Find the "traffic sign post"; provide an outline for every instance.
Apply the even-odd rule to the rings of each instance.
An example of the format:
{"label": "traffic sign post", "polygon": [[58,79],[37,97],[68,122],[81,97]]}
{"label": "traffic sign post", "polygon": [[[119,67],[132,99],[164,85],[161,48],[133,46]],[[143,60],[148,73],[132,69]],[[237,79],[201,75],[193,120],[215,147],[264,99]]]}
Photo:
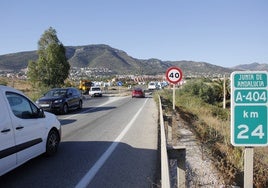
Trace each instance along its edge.
{"label": "traffic sign post", "polygon": [[173,84],[173,110],[175,110],[175,84],[176,84],[182,80],[182,70],[180,68],[176,67],[170,67],[166,72],[166,78],[169,82]]}
{"label": "traffic sign post", "polygon": [[267,109],[268,105],[267,92],[268,87],[267,84],[267,71],[238,71],[232,73],[231,78],[232,85],[231,86],[231,141],[234,146],[244,146],[249,147],[260,146],[264,146],[268,145],[268,131],[267,116],[268,114]]}
{"label": "traffic sign post", "polygon": [[268,146],[268,121],[267,117],[268,115],[267,106],[268,108],[267,91],[268,88],[267,83],[267,71],[236,71],[231,74],[231,141],[232,145],[237,146],[245,146],[244,163],[244,187],[253,188],[253,146]]}
{"label": "traffic sign post", "polygon": [[170,83],[175,84],[176,84],[181,81],[182,77],[182,70],[180,68],[176,67],[170,67],[166,72],[166,78]]}
{"label": "traffic sign post", "polygon": [[119,92],[120,95],[121,91],[120,89],[123,85],[123,82],[119,81],[118,80],[117,84]]}

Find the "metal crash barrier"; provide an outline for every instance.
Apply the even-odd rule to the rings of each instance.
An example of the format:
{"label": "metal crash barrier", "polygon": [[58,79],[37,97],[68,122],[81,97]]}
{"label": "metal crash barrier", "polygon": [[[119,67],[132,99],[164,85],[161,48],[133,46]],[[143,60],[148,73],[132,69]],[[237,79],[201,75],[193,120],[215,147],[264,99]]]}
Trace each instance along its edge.
{"label": "metal crash barrier", "polygon": [[[186,151],[185,146],[173,146],[169,144],[167,144],[166,134],[163,115],[162,104],[160,96],[158,96],[159,100],[160,123],[160,131],[161,137],[160,135],[161,143],[160,141],[161,157],[161,187],[164,188],[177,187],[181,188],[185,188],[185,172],[186,168],[185,163]],[[177,177],[172,177],[172,179],[176,179],[177,180],[175,184],[171,184],[170,170],[171,170],[169,166],[169,159],[177,160],[176,161],[177,163],[175,171],[176,170]]]}

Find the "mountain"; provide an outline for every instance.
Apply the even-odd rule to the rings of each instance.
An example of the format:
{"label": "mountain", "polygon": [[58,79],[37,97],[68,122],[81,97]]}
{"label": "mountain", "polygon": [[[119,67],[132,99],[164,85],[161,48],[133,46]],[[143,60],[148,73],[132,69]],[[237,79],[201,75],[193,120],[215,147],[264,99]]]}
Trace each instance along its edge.
{"label": "mountain", "polygon": [[26,52],[21,52],[4,55],[1,55],[0,58],[0,70],[3,71],[13,71],[17,72],[27,67],[29,60],[36,60],[38,59],[38,55],[37,55],[36,51],[30,51]]}
{"label": "mountain", "polygon": [[117,74],[121,73],[125,73],[136,72],[142,65],[140,61],[130,56],[125,52],[121,50],[115,49],[107,45],[86,45],[88,46],[67,47],[66,53],[67,55],[68,60],[72,67],[79,67],[84,68],[82,67],[97,68],[104,68],[108,69]]}
{"label": "mountain", "polygon": [[[185,61],[187,60],[177,61],[164,61],[157,59],[152,58],[144,60],[145,59],[139,59],[132,57],[125,52],[121,50],[116,49],[104,44],[97,45],[71,46],[66,46],[66,56],[71,66],[74,67],[82,68],[86,67],[100,69],[108,69],[110,73],[115,74],[128,74],[149,75],[164,74],[167,69],[172,66],[176,66],[181,68],[184,75],[189,76],[214,76],[218,75],[229,74],[234,70],[238,70],[242,67],[229,68],[225,68],[220,66],[213,65],[205,62]],[[25,69],[27,66],[29,61],[36,61],[38,58],[37,51],[29,51],[27,52],[22,52],[9,54],[0,56],[0,70],[5,71],[12,71],[19,72],[21,69]]]}
{"label": "mountain", "polygon": [[253,71],[258,71],[262,70],[264,71],[268,71],[268,64],[263,64],[255,63],[251,63],[253,64],[249,64],[239,65],[232,68],[242,70],[248,71],[246,70]]}

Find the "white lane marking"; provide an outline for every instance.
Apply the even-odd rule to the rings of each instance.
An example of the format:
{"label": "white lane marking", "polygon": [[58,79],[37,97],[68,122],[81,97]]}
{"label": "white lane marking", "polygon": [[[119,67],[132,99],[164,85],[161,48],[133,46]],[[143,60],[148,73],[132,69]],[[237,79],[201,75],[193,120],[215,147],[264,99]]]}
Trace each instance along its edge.
{"label": "white lane marking", "polygon": [[76,186],[76,188],[85,188],[91,181],[92,180],[103,165],[110,156],[112,153],[114,151],[121,140],[125,135],[131,127],[144,107],[148,99],[146,99],[144,103],[140,109],[138,111],[127,125],[119,135],[109,147],[102,155],[99,159],[93,166],[85,175]]}

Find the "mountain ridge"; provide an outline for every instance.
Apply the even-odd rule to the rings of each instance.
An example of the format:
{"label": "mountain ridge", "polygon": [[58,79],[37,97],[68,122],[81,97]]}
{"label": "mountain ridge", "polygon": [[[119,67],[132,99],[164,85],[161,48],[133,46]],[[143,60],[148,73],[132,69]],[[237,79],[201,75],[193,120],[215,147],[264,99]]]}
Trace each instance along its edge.
{"label": "mountain ridge", "polygon": [[255,62],[250,64],[245,64],[239,65],[234,67],[234,69],[238,69],[246,71],[248,70],[251,71],[258,71],[262,70],[264,71],[268,71],[268,64],[263,64],[265,63],[260,64],[260,63]]}
{"label": "mountain ridge", "polygon": [[[117,49],[105,44],[93,44],[95,45],[66,46],[66,56],[71,66],[72,67],[85,68],[83,67],[94,68],[102,68],[109,69],[112,74],[138,74],[136,75],[146,74],[150,75],[163,74],[169,67],[173,66],[177,66],[182,69],[184,74],[189,76],[196,75],[203,76],[207,75],[228,74],[236,70],[268,70],[268,64],[262,64],[256,63],[245,65],[240,65],[230,68],[223,67],[207,63],[208,62],[186,61],[188,60],[170,61],[163,61],[155,58],[145,59],[138,59],[128,55],[125,51]],[[18,71],[27,67],[29,61],[36,61],[38,58],[37,51],[24,51],[26,52],[21,52],[3,55],[0,55],[0,70],[5,71],[13,71],[18,72]]]}

